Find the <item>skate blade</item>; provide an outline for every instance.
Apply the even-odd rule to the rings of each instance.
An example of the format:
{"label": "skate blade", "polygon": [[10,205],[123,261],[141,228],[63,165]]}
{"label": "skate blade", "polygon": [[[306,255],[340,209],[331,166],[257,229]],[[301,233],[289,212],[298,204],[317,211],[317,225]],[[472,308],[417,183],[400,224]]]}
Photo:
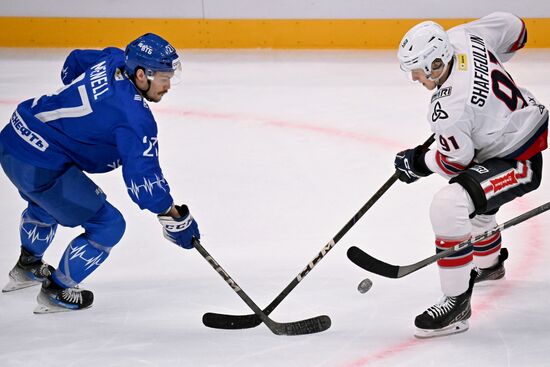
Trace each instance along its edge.
{"label": "skate blade", "polygon": [[474,283],[474,287],[479,288],[483,288],[488,286],[492,286],[499,283],[499,281],[504,281],[506,280],[506,276],[502,276],[504,277],[493,279],[487,279],[477,282]]}
{"label": "skate blade", "polygon": [[469,328],[469,324],[468,320],[462,320],[440,329],[425,329],[417,328],[415,333],[415,337],[422,339],[443,336],[448,335],[455,334],[467,331]]}
{"label": "skate blade", "polygon": [[16,281],[10,278],[10,281],[6,284],[2,290],[3,293],[6,293],[26,288],[35,286],[43,284],[39,281],[22,281],[24,282]]}
{"label": "skate blade", "polygon": [[37,301],[38,305],[35,308],[33,312],[35,314],[40,314],[59,313],[64,312],[77,311],[87,309],[91,307],[92,305],[88,307],[82,308],[74,308],[66,307],[57,304],[48,299],[47,297],[41,293],[38,294]]}
{"label": "skate blade", "polygon": [[42,314],[57,313],[75,311],[78,309],[72,309],[54,305],[50,305],[38,304],[32,313],[37,314]]}
{"label": "skate blade", "polygon": [[35,314],[43,314],[56,313],[67,312],[84,310],[90,308],[91,306],[84,308],[69,308],[52,304],[41,304],[39,303],[35,308],[33,312]]}

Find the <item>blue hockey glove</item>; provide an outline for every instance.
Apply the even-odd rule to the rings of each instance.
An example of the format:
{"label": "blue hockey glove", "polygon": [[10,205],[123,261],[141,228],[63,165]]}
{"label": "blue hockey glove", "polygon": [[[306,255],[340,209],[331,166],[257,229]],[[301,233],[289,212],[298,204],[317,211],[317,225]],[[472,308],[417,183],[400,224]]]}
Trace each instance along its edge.
{"label": "blue hockey glove", "polygon": [[407,183],[411,183],[417,181],[421,177],[429,176],[432,172],[429,170],[424,161],[424,157],[428,149],[418,145],[415,149],[408,149],[397,153],[394,163],[396,169],[399,175],[398,176],[399,180]]}
{"label": "blue hockey glove", "polygon": [[200,238],[200,235],[197,223],[191,215],[187,206],[186,205],[176,206],[176,208],[181,217],[177,218],[174,218],[168,215],[158,215],[159,221],[163,227],[163,233],[165,238],[183,248],[188,249],[193,249],[193,237]]}

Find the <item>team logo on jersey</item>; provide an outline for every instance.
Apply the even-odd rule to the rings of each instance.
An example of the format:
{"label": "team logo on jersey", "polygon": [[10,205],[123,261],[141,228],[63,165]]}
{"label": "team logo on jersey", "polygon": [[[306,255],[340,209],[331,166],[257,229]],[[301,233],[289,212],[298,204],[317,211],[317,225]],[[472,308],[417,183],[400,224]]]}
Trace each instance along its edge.
{"label": "team logo on jersey", "polygon": [[468,63],[467,56],[466,54],[458,54],[457,57],[457,67],[459,71],[467,71],[468,67]]}
{"label": "team logo on jersey", "polygon": [[434,110],[432,114],[432,122],[435,122],[440,119],[446,119],[449,117],[448,113],[441,108],[441,106],[440,102],[437,102],[434,107]]}
{"label": "team logo on jersey", "polygon": [[540,114],[543,115],[545,110],[545,106],[541,104],[539,104],[536,100],[536,99],[531,96],[528,96],[529,104],[534,105],[532,106],[537,106],[539,109]]}
{"label": "team logo on jersey", "polygon": [[439,89],[436,93],[434,93],[431,99],[431,103],[440,98],[446,97],[451,95],[452,89],[452,87],[445,87],[447,88],[443,88]]}

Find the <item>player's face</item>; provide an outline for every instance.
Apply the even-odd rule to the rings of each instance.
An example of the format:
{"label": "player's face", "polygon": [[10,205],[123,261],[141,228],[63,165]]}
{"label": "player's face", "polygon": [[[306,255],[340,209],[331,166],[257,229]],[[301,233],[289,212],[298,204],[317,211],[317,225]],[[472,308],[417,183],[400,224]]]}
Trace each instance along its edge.
{"label": "player's face", "polygon": [[445,65],[442,60],[438,58],[432,62],[431,67],[432,72],[429,76],[425,74],[424,70],[420,69],[415,69],[411,71],[411,78],[413,81],[421,83],[423,86],[429,90],[435,89],[438,85],[442,85],[448,77],[448,70],[445,69]]}
{"label": "player's face", "polygon": [[171,79],[174,73],[164,72],[155,72],[153,79],[151,81],[151,86],[147,92],[147,96],[149,100],[155,102],[159,102],[166,93],[167,93],[171,86]]}
{"label": "player's face", "polygon": [[[423,86],[429,90],[431,90],[435,89],[437,85],[435,81],[429,79],[422,69],[416,69],[411,71],[411,77],[413,81],[421,83]],[[432,78],[436,75],[432,74]]]}

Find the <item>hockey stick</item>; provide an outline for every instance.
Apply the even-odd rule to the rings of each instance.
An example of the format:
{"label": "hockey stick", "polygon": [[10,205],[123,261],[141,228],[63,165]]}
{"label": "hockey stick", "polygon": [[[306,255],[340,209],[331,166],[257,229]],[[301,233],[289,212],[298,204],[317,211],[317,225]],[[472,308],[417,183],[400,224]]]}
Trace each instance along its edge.
{"label": "hockey stick", "polygon": [[325,315],[319,316],[312,318],[293,322],[283,323],[276,322],[269,318],[252,300],[204,248],[197,238],[193,238],[193,245],[197,250],[239,296],[254,312],[257,317],[276,335],[302,335],[320,332],[328,329],[331,325],[331,321],[329,317]]}
{"label": "hockey stick", "polygon": [[[269,315],[317,264],[356,223],[398,179],[398,172],[396,171],[362,207],[326,245],[321,250],[313,259],[283,290],[263,311],[264,315]],[[214,313],[205,313],[203,316],[203,323],[206,327],[225,329],[239,329],[250,328],[258,326],[262,321],[257,314],[239,315],[233,315]],[[424,148],[428,148],[434,141],[433,133],[422,145]]]}
{"label": "hockey stick", "polygon": [[452,247],[411,265],[399,266],[390,264],[374,258],[357,247],[353,246],[348,249],[347,254],[348,258],[354,263],[360,267],[366,270],[379,275],[390,278],[400,278],[417,271],[435,262],[440,259],[450,256],[473,244],[488,238],[499,232],[523,222],[550,209],[550,202],[542,205],[516,217],[481,234],[460,243]]}

